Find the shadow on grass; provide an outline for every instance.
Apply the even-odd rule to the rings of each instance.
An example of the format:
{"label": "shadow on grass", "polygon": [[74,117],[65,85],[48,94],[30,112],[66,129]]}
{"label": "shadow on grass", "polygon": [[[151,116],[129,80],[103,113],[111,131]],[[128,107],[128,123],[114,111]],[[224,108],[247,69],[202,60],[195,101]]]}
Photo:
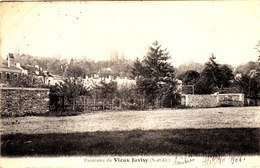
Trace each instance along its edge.
{"label": "shadow on grass", "polygon": [[150,130],[146,131],[142,130],[124,131],[102,132],[69,133],[65,134],[19,134],[1,135],[1,156],[55,156],[64,155],[68,156],[77,155],[169,155],[173,154],[182,155],[204,155],[208,156],[231,155],[247,155],[260,154],[259,145],[260,136],[259,135],[260,128],[221,128],[217,129],[177,129],[155,130]]}

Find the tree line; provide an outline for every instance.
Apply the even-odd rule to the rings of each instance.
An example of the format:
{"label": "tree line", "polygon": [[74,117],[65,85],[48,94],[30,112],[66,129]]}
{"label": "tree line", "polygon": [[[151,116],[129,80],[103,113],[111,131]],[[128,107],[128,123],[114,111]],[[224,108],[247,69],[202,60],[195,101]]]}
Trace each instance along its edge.
{"label": "tree line", "polygon": [[101,77],[107,77],[108,75],[124,77],[129,77],[130,72],[133,62],[132,60],[128,60],[123,57],[118,58],[118,57],[108,60],[95,61],[90,59],[86,59],[85,57],[81,58],[62,59],[58,56],[54,57],[42,57],[32,56],[27,54],[23,54],[15,53],[15,58],[16,62],[18,62],[22,65],[29,65],[33,66],[37,65],[42,68],[42,70],[48,71],[51,74],[53,74],[61,76],[66,78],[67,77],[80,77],[85,78],[85,76],[89,76],[90,77],[95,75],[93,74],[97,74]]}
{"label": "tree line", "polygon": [[[212,53],[207,62],[202,66],[200,66],[200,70],[189,70],[181,72],[170,63],[171,57],[168,50],[160,45],[158,41],[154,41],[141,61],[138,57],[135,61],[128,61],[123,58],[107,61],[95,62],[87,61],[86,59],[81,61],[72,59],[69,63],[53,61],[49,64],[49,68],[53,66],[53,72],[58,72],[67,78],[63,82],[54,86],[41,86],[50,88],[52,95],[62,97],[68,102],[73,102],[77,96],[87,96],[91,98],[108,99],[118,98],[128,100],[142,99],[147,108],[160,107],[171,107],[178,104],[177,100],[179,100],[181,92],[177,89],[178,83],[177,79],[182,80],[182,93],[209,94],[217,92],[231,93],[238,92],[244,93],[246,97],[249,97],[255,100],[255,103],[259,98],[260,84],[259,79],[256,74],[240,73],[242,75],[237,77],[234,74],[239,70],[235,70],[232,66],[224,64],[219,64],[215,55]],[[104,77],[111,75],[126,76],[136,80],[136,85],[126,86],[118,88],[116,82],[111,81],[108,83],[103,80],[99,83],[89,88],[84,87],[82,78],[77,77],[84,77],[84,75],[91,75],[94,73],[98,73]],[[27,79],[25,80],[20,79],[15,85],[19,85],[34,86],[40,85],[36,80],[29,79],[29,77],[23,77]],[[246,69],[252,68],[255,72],[259,71],[259,62],[254,62],[254,66]],[[44,61],[50,58],[42,58],[37,62],[40,66],[44,65]],[[102,67],[113,67],[112,71],[102,71]],[[259,43],[257,46],[259,52]],[[194,91],[190,91],[191,87]]]}

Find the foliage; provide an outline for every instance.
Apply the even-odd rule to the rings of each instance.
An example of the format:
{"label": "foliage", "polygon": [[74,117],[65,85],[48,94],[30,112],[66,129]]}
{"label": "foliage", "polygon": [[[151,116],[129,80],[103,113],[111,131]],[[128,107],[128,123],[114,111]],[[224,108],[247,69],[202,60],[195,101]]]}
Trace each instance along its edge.
{"label": "foliage", "polygon": [[218,79],[220,84],[221,88],[224,87],[229,87],[231,83],[231,80],[235,79],[234,78],[233,72],[231,68],[230,67],[226,65],[222,65],[221,67],[220,65],[220,75]]}
{"label": "foliage", "polygon": [[179,79],[182,80],[183,84],[188,85],[194,85],[197,81],[199,79],[200,75],[197,71],[192,70],[188,70],[190,71],[187,71],[179,76]]}
{"label": "foliage", "polygon": [[137,77],[138,79],[143,73],[143,67],[141,62],[138,57],[134,62],[131,73],[131,78],[134,79]]}
{"label": "foliage", "polygon": [[71,77],[77,78],[78,77],[83,77],[84,79],[85,75],[84,71],[82,67],[77,65],[77,64],[74,63],[73,59],[71,59],[70,63],[67,68],[66,71],[66,76]]}
{"label": "foliage", "polygon": [[244,93],[246,97],[251,97],[256,100],[257,99],[260,92],[260,82],[255,76],[253,77],[248,76],[250,75],[244,74],[241,77],[241,78],[236,79],[236,82],[239,87],[241,92]]}
{"label": "foliage", "polygon": [[70,102],[75,98],[78,96],[84,95],[88,95],[89,94],[89,90],[88,89],[84,87],[82,80],[81,80],[74,78],[66,78],[63,83],[60,83],[53,86],[50,86],[50,90],[51,94],[55,95],[59,95],[64,96],[64,98],[68,100]]}
{"label": "foliage", "polygon": [[99,85],[96,85],[95,89],[94,89],[96,93],[97,96],[103,99],[107,99],[107,98],[111,99],[115,96],[117,89],[117,83],[113,81],[108,82],[108,83],[103,80],[102,80]]}
{"label": "foliage", "polygon": [[39,79],[32,75],[26,75],[20,74],[22,75],[17,75],[14,79],[10,80],[8,80],[8,85],[12,87],[47,87],[43,82],[43,81]]}
{"label": "foliage", "polygon": [[138,98],[136,99],[140,98],[138,99],[142,98],[141,95],[138,94],[137,91],[136,85],[132,84],[133,85],[124,85],[117,89],[117,93],[116,94],[118,98],[127,100],[127,99],[131,98],[129,99],[134,99]]}
{"label": "foliage", "polygon": [[205,67],[202,72],[198,81],[195,85],[195,93],[202,94],[208,94],[212,93],[217,92],[222,88],[224,87],[228,87],[231,83],[232,79],[233,81],[234,76],[232,73],[232,69],[226,65],[219,65],[215,60],[216,58],[213,53],[205,65]]}
{"label": "foliage", "polygon": [[[174,73],[174,69],[172,65],[171,64],[167,62],[170,58],[169,53],[166,49],[161,49],[161,45],[159,45],[158,41],[155,41],[152,46],[150,46],[148,51],[142,62],[137,59],[136,60],[132,69],[132,73],[133,77],[137,78],[137,90],[139,93],[147,98],[148,102],[154,104],[154,100],[158,97],[163,97],[163,95],[173,94],[173,90],[175,90],[175,82],[173,82]],[[169,88],[171,89],[166,89],[164,88]]]}
{"label": "foliage", "polygon": [[[56,75],[71,77],[85,77],[85,75],[92,76],[95,74],[97,74],[102,77],[108,76],[108,75],[124,77],[130,77],[131,73],[131,68],[133,63],[134,62],[130,60],[126,60],[124,57],[111,60],[103,60],[95,62],[96,61],[91,60],[87,60],[85,57],[81,58],[75,58],[70,60],[70,61],[65,59],[61,59],[60,56],[48,57],[41,57],[33,56],[26,54],[22,54],[16,53],[15,56],[15,60],[23,65],[32,65],[30,66],[38,65],[44,70]],[[104,70],[109,68],[112,70],[107,73],[106,75],[107,72]]]}

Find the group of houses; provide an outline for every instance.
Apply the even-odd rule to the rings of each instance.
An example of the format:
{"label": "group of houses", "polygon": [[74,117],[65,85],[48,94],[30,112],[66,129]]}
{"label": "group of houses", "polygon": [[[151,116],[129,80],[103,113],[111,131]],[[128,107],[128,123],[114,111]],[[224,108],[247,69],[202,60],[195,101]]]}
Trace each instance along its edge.
{"label": "group of houses", "polygon": [[[29,75],[32,77],[37,78],[39,82],[40,81],[47,85],[55,85],[64,82],[64,78],[61,76],[53,74],[45,70],[43,70],[43,68],[38,65],[22,65],[19,63],[15,61],[14,54],[10,53],[9,53],[6,60],[1,57],[0,58],[0,64],[1,62],[0,71],[0,85],[5,87],[6,85],[7,87],[11,80],[17,80],[17,77],[23,75]],[[117,85],[119,88],[125,86],[129,86],[133,84],[135,84],[135,80],[133,80],[126,78],[114,77],[110,76],[106,78],[101,78],[98,74],[94,74],[94,75],[90,77],[86,76],[83,80],[83,82],[84,86],[88,88],[94,86],[99,83],[103,80],[106,82],[108,82],[112,81],[117,82]]]}
{"label": "group of houses", "polygon": [[56,75],[52,75],[52,74],[48,72],[43,70],[39,65],[31,66],[33,65],[21,65],[20,63],[16,62],[15,61],[14,54],[10,53],[9,53],[6,60],[1,57],[0,58],[0,64],[1,62],[0,71],[0,80],[1,86],[8,86],[9,82],[13,80],[17,80],[17,77],[23,75],[29,75],[33,77],[37,78],[44,83],[48,85],[55,85],[55,83],[57,83],[61,81],[61,77],[60,77]]}
{"label": "group of houses", "polygon": [[[18,80],[18,77],[22,75],[27,75],[33,78],[37,78],[40,81],[47,85],[55,85],[64,82],[64,78],[61,76],[52,74],[49,72],[44,70],[40,66],[36,65],[32,66],[33,65],[22,65],[15,61],[14,54],[9,53],[6,60],[0,57],[0,87],[8,87],[11,80]],[[183,85],[181,80],[176,79],[177,85],[176,93],[177,92],[181,94],[181,104],[185,106],[196,107],[205,107],[228,106],[230,105],[235,106],[241,106],[245,105],[246,99],[242,93],[238,93],[230,94],[230,92],[223,94],[217,94],[219,93],[208,95],[194,95],[194,85]],[[94,76],[89,77],[87,76],[83,79],[81,78],[85,87],[88,88],[94,87],[102,81],[108,83],[112,81],[117,83],[117,88],[124,87],[129,87],[135,85],[136,81],[131,79],[109,76],[105,78],[103,76],[102,78],[97,74],[92,75]],[[252,70],[249,75],[252,76],[260,77],[259,70]],[[190,88],[188,92],[186,92],[182,89],[185,87],[189,87]],[[236,78],[241,77],[241,74],[236,74]],[[255,105],[260,103],[258,101]]]}

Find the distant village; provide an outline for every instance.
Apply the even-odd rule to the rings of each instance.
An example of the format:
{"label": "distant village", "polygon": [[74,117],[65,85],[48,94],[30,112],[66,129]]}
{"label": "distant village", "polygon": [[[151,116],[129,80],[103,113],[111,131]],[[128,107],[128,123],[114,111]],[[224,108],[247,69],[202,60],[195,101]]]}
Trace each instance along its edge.
{"label": "distant village", "polygon": [[[20,75],[29,75],[34,77],[45,84],[46,85],[53,86],[64,82],[64,78],[62,76],[54,74],[45,70],[41,67],[38,65],[33,66],[31,65],[22,65],[18,62],[15,61],[14,54],[10,53],[9,53],[6,60],[2,58],[1,59],[0,76],[1,82],[1,86],[3,87],[7,87],[8,85],[8,81],[13,80],[14,80]],[[100,77],[99,74],[95,74],[92,76],[87,76],[86,74],[85,78],[79,77],[78,78],[84,81],[83,82],[83,83],[86,88],[90,88],[99,83],[102,81],[104,81],[108,83],[112,81],[117,83],[118,88],[123,87],[121,86],[135,85],[135,80],[127,78],[128,77],[121,78],[117,76],[115,77],[110,75],[107,77]],[[105,70],[109,73],[110,70],[111,72],[111,68],[107,68]]]}
{"label": "distant village", "polygon": [[[38,81],[40,81],[46,85],[53,86],[64,82],[64,77],[53,73],[49,72],[38,65],[22,65],[18,62],[16,61],[13,53],[9,53],[6,59],[0,58],[1,67],[0,68],[0,85],[3,87],[8,87],[8,85],[9,81],[14,80],[15,80],[17,76],[22,75],[28,75],[38,79]],[[135,85],[137,81],[133,79],[129,79],[128,77],[121,78],[123,77],[108,75],[107,77],[101,76],[97,73],[89,76],[87,75],[86,74],[85,78],[79,77],[78,78],[84,81],[83,82],[83,83],[86,88],[90,88],[96,85],[102,81],[104,81],[108,83],[112,81],[117,83],[117,87],[119,88],[123,86],[128,86]],[[251,77],[256,77],[259,81],[260,79],[260,71],[256,69],[254,69],[249,71],[248,75]],[[182,91],[186,92],[182,89],[183,87],[183,82],[181,79],[175,78],[175,80],[177,83],[177,91],[181,93]],[[241,78],[243,74],[239,71],[233,70],[236,72],[234,76],[235,79]],[[110,74],[111,70],[111,68],[104,68],[104,70],[108,74]],[[190,94],[193,91],[189,91]],[[176,76],[179,77],[179,75]]]}

